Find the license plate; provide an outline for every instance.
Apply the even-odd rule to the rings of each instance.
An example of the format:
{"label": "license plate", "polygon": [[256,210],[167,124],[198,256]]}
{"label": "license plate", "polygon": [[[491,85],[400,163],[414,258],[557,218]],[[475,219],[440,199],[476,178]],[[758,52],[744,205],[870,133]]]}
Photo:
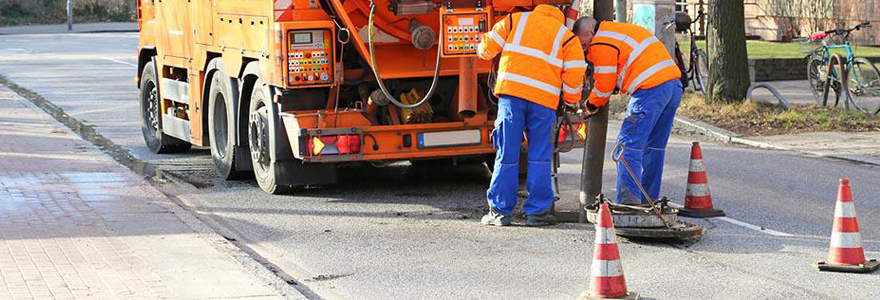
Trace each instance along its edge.
{"label": "license plate", "polygon": [[418,147],[421,148],[444,147],[467,146],[472,145],[479,145],[481,141],[481,133],[479,129],[472,130],[461,130],[453,131],[431,132],[418,133]]}

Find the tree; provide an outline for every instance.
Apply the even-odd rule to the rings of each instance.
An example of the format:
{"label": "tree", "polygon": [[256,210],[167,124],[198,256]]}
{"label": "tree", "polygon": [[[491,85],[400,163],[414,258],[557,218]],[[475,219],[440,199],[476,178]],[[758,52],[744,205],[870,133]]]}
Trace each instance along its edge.
{"label": "tree", "polygon": [[707,89],[707,93],[709,101],[740,102],[744,100],[750,83],[747,52],[746,51],[744,16],[744,5],[743,0],[717,0],[708,2],[708,28],[707,41],[709,61],[709,77]]}
{"label": "tree", "polygon": [[810,33],[825,30],[827,29],[828,21],[832,14],[833,10],[833,0],[804,0],[803,3],[804,6],[803,11],[806,23]]}
{"label": "tree", "polygon": [[804,16],[804,10],[806,6],[803,1],[783,0],[767,0],[766,10],[772,15],[778,28],[779,40],[789,41],[793,38],[800,36],[802,19]]}

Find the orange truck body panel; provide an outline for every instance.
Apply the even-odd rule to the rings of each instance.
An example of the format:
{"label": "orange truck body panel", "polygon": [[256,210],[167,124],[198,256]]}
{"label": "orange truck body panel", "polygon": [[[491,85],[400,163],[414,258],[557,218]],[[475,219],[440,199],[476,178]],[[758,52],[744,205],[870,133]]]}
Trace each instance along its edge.
{"label": "orange truck body panel", "polygon": [[[300,89],[326,88],[330,90],[326,105],[316,109],[283,111],[280,116],[288,132],[295,157],[306,162],[332,162],[421,159],[492,154],[494,150],[490,138],[493,122],[484,93],[478,90],[462,94],[480,98],[473,100],[477,109],[476,116],[419,124],[377,124],[368,117],[365,108],[334,109],[334,96],[349,70],[335,55],[339,53],[337,39],[341,31],[348,30],[354,51],[369,63],[366,27],[371,2],[364,0],[137,0],[140,31],[139,56],[142,62],[155,59],[158,78],[169,78],[185,84],[188,97],[184,106],[189,126],[188,142],[200,146],[208,145],[204,110],[208,109],[204,94],[210,62],[215,59],[222,60],[223,71],[231,78],[242,80],[247,64],[254,62],[259,64],[258,77],[275,90],[293,95],[291,99],[275,96],[274,102],[295,101]],[[389,0],[376,0],[375,33],[376,60],[384,80],[407,79],[429,79],[433,75],[438,46],[445,45],[437,33],[437,42],[430,49],[420,50],[413,46],[410,35],[412,21],[431,28],[435,33],[441,32],[440,15],[445,2],[435,1],[430,12],[422,14],[396,14],[388,8],[393,2]],[[335,157],[318,157],[303,148],[303,139],[293,140],[298,137],[336,129],[356,131],[361,137],[361,152],[355,155]],[[320,58],[308,63],[301,78],[290,72],[301,69],[293,65],[292,32],[305,29],[330,31],[329,62],[321,64]],[[449,147],[420,147],[414,144],[421,133],[468,131],[479,130],[479,143]],[[488,0],[484,7],[496,20],[518,7],[532,7],[543,3],[559,4],[564,1],[550,0]],[[441,57],[440,76],[459,76],[460,57]],[[478,61],[475,68],[480,77],[489,73],[491,65],[488,61]],[[314,71],[315,79],[308,85],[290,84],[302,81]],[[330,73],[326,82],[317,79],[324,70]],[[181,105],[163,100],[161,108],[164,114],[168,105]],[[388,103],[388,108],[392,113],[399,109]],[[351,70],[351,77],[366,70]],[[409,145],[401,136],[411,136]],[[492,23],[488,22],[485,29],[491,29]],[[374,79],[369,73],[366,80]],[[327,13],[332,11],[336,18]]]}

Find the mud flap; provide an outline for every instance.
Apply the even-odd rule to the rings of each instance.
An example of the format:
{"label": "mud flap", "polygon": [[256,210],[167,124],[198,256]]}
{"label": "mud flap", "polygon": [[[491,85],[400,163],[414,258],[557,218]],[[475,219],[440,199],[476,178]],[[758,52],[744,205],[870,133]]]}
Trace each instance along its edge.
{"label": "mud flap", "polygon": [[[295,158],[292,151],[286,129],[280,116],[281,108],[281,104],[273,100],[273,105],[269,105],[272,123],[270,122],[269,130],[272,137],[269,142],[270,149],[273,149],[272,156],[272,160],[275,165],[276,181],[277,185],[297,186],[308,185],[335,184],[337,181],[337,168],[335,164],[329,163],[304,163],[300,160]],[[274,99],[281,92],[273,88],[270,96]]]}

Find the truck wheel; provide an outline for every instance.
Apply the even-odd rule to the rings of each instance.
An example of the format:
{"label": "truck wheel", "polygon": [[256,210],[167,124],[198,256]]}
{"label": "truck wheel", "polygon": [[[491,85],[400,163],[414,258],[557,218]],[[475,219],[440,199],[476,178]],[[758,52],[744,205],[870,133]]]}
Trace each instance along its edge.
{"label": "truck wheel", "polygon": [[271,113],[270,106],[268,86],[259,78],[254,84],[253,91],[250,100],[248,119],[248,132],[250,155],[254,173],[257,182],[261,189],[270,194],[281,194],[290,191],[290,186],[278,184],[276,168],[275,169],[276,162],[273,158],[270,140],[271,132],[269,127],[274,117]]}
{"label": "truck wheel", "polygon": [[216,71],[217,73],[212,77],[211,86],[209,93],[209,100],[208,123],[210,147],[213,160],[219,176],[225,179],[236,179],[242,177],[243,172],[236,170],[236,163],[241,159],[236,155],[235,146],[235,109],[232,104],[233,96],[232,89],[229,78],[221,71]]}
{"label": "truck wheel", "polygon": [[154,153],[169,153],[186,152],[191,148],[191,144],[173,137],[164,134],[162,130],[160,101],[158,93],[158,80],[156,74],[155,67],[153,62],[149,62],[144,68],[140,78],[139,97],[139,103],[141,114],[141,119],[142,133],[146,144],[149,150]]}

